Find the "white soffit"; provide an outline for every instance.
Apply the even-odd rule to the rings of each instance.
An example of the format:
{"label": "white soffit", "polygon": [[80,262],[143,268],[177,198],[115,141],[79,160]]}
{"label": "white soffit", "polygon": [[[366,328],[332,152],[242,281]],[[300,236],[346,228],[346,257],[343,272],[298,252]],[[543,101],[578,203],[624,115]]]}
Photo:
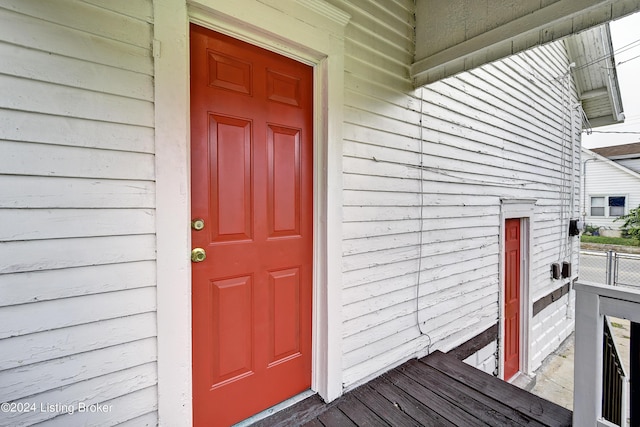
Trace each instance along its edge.
{"label": "white soffit", "polygon": [[572,69],[572,74],[580,99],[584,111],[591,127],[604,126],[624,122],[622,102],[615,65],[609,24],[605,24],[565,38],[565,45],[571,60],[575,65]]}
{"label": "white soffit", "polygon": [[640,10],[640,0],[446,0],[416,0],[416,45],[414,61],[411,70],[414,86],[418,87],[508,56],[535,46],[550,42]]}

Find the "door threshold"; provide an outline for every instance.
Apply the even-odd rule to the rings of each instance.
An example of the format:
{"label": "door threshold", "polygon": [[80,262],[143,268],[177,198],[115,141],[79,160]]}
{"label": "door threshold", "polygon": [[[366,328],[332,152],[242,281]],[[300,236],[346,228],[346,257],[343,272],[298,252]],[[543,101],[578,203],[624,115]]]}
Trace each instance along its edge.
{"label": "door threshold", "polygon": [[271,407],[236,424],[232,427],[244,427],[249,426],[258,421],[273,415],[278,412],[287,408],[307,398],[316,394],[317,393],[311,390],[307,390],[297,395]]}

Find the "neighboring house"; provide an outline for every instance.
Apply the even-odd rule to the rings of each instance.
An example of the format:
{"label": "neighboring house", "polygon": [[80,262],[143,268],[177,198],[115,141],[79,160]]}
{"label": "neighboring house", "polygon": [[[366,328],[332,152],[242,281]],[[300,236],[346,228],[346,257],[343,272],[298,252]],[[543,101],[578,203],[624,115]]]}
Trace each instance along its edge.
{"label": "neighboring house", "polygon": [[635,143],[618,146],[606,147],[589,150],[583,148],[583,174],[582,211],[585,224],[601,228],[599,233],[607,235],[620,235],[620,228],[624,221],[614,221],[619,217],[628,213],[630,209],[637,208],[640,204],[640,143]]}
{"label": "neighboring house", "polygon": [[[590,68],[571,55],[570,42],[557,41],[522,51],[539,43],[526,39],[506,50],[474,46],[479,53],[463,64],[431,68],[415,52],[425,49],[414,37],[422,15],[411,0],[388,2],[328,0],[254,1],[111,0],[1,0],[0,11],[0,402],[13,402],[28,410],[0,413],[0,425],[155,425],[178,426],[215,419],[222,424],[240,420],[300,392],[318,393],[328,401],[399,364],[437,349],[450,351],[475,366],[506,379],[532,372],[573,331],[571,283],[577,276],[578,238],[568,236],[569,220],[579,217],[581,101],[578,81]],[[609,44],[608,31],[599,31],[599,43],[579,43],[586,58]],[[518,54],[451,77],[443,78],[495,58],[497,51]],[[564,277],[551,277],[552,265],[565,263]],[[527,15],[547,23],[549,16],[526,10]],[[424,88],[413,85],[442,78]],[[617,121],[614,104],[607,107]]]}
{"label": "neighboring house", "polygon": [[640,142],[635,143],[625,144],[591,149],[591,151],[599,155],[615,162],[637,173],[640,173]]}

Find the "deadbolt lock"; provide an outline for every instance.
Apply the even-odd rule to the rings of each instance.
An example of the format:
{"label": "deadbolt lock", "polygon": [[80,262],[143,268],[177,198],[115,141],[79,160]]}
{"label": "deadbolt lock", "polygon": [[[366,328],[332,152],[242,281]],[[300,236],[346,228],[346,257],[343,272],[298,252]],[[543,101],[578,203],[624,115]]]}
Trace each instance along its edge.
{"label": "deadbolt lock", "polygon": [[191,225],[192,229],[198,231],[203,229],[205,225],[204,220],[199,218],[197,218],[192,220]]}
{"label": "deadbolt lock", "polygon": [[202,248],[194,248],[191,253],[191,258],[192,262],[196,263],[204,261],[206,258],[206,253],[204,249]]}

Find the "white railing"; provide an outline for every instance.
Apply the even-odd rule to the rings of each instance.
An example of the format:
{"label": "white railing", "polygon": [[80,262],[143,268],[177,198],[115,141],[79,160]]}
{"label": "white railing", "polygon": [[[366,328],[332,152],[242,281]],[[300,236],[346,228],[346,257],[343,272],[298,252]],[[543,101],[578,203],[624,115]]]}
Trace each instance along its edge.
{"label": "white railing", "polygon": [[610,426],[615,425],[602,418],[603,327],[604,316],[608,316],[627,319],[633,322],[640,323],[640,290],[589,283],[575,283],[576,298],[574,379],[574,401],[573,426],[589,427]]}

